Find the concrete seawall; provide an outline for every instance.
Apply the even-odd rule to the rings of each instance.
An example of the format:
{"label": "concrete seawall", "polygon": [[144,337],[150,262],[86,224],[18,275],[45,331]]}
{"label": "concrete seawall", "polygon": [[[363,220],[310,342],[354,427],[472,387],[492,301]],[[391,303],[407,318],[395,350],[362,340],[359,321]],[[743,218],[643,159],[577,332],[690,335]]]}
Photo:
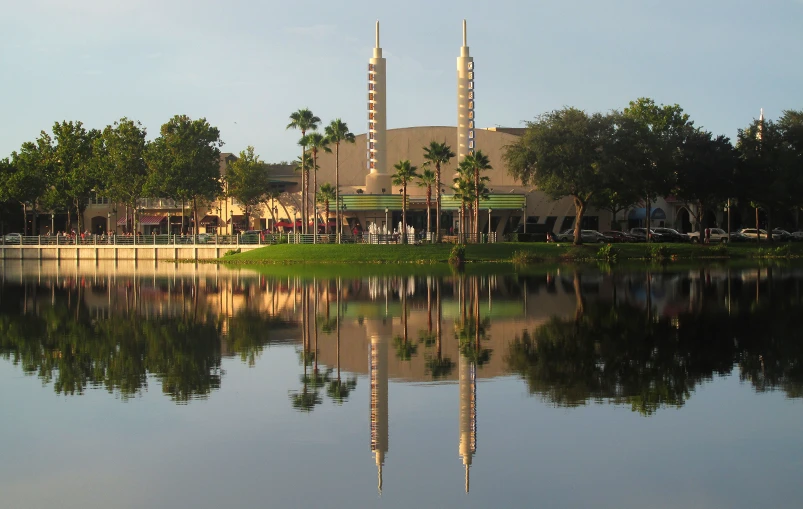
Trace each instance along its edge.
{"label": "concrete seawall", "polygon": [[204,245],[144,245],[140,246],[124,245],[67,245],[63,246],[49,245],[8,245],[0,246],[0,258],[5,259],[46,260],[191,260],[209,260],[219,258],[232,249],[239,249],[243,252],[264,247],[260,245]]}

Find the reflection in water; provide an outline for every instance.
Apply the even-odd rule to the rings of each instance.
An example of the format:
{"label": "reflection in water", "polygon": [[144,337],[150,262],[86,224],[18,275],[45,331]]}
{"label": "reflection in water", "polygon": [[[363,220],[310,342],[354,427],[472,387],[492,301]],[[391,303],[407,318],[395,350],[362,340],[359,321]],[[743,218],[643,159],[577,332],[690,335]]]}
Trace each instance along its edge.
{"label": "reflection in water", "polygon": [[0,291],[0,355],[52,387],[58,394],[79,395],[91,387],[103,388],[123,400],[143,394],[152,379],[176,403],[207,397],[225,382],[223,359],[234,356],[249,366],[257,366],[266,346],[286,344],[296,348],[300,364],[298,381],[293,374],[288,406],[308,414],[327,400],[342,406],[357,387],[358,374],[370,379],[370,435],[380,494],[383,487],[383,468],[389,448],[389,380],[425,382],[457,381],[459,402],[459,454],[465,469],[465,492],[469,491],[469,474],[477,449],[477,380],[514,373],[523,379],[530,393],[554,406],[573,407],[597,401],[627,406],[646,417],[666,407],[682,407],[699,385],[736,371],[742,381],[758,392],[782,390],[788,398],[803,398],[803,308],[800,297],[801,273],[776,267],[742,270],[707,268],[691,271],[602,273],[561,269],[539,276],[380,277],[313,279],[248,276],[225,277],[117,275],[97,278],[79,275],[4,279]]}

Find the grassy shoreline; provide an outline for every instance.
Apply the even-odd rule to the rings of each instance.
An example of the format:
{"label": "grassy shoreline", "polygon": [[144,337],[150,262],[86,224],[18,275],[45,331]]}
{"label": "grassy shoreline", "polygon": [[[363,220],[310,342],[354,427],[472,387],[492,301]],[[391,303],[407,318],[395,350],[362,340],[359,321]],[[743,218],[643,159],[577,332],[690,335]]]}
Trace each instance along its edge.
{"label": "grassy shoreline", "polygon": [[[777,243],[757,245],[750,243],[710,246],[686,244],[614,244],[608,247],[599,244],[578,246],[562,243],[554,244],[532,243],[499,243],[495,244],[470,244],[465,246],[465,263],[470,264],[514,263],[521,265],[593,261],[615,262],[640,260],[659,261],[698,260],[769,259],[790,259],[803,257],[803,244]],[[417,245],[384,245],[346,244],[293,245],[281,244],[226,256],[208,262],[232,265],[286,265],[297,264],[366,266],[389,264],[432,265],[447,264],[453,244]]]}

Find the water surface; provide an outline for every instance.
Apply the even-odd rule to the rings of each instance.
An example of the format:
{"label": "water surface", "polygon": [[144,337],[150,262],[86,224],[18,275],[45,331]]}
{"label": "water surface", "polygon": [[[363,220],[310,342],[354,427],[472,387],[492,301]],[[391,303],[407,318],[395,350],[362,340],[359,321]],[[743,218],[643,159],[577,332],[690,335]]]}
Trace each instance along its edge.
{"label": "water surface", "polygon": [[0,447],[1,507],[400,507],[800,507],[803,460],[803,330],[802,271],[794,266],[724,267],[606,271],[565,268],[538,275],[306,277],[304,272],[278,278],[206,265],[21,262],[5,260],[0,287]]}

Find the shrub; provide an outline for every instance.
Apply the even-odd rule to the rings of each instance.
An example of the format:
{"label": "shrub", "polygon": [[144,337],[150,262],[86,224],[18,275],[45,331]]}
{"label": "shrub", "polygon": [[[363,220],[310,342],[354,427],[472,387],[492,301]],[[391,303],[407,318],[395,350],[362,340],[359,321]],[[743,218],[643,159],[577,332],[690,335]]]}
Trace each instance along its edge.
{"label": "shrub", "polygon": [[650,254],[650,258],[654,260],[663,260],[669,257],[669,251],[667,247],[662,245],[652,245],[649,250]]}
{"label": "shrub", "polygon": [[530,252],[524,251],[515,251],[511,259],[511,262],[516,265],[525,265],[533,263],[536,261],[536,257]]}
{"label": "shrub", "polygon": [[710,248],[710,252],[712,255],[719,256],[727,256],[728,254],[728,250],[727,245],[721,244]]}
{"label": "shrub", "polygon": [[448,259],[449,264],[456,266],[462,266],[465,262],[465,246],[461,244],[457,244],[452,247],[450,252],[449,261]]}
{"label": "shrub", "polygon": [[229,250],[223,255],[225,256],[229,256],[240,253],[241,251],[241,249],[239,248],[235,250]]}
{"label": "shrub", "polygon": [[618,257],[618,249],[611,245],[612,244],[608,244],[601,247],[600,248],[597,253],[597,258],[608,262],[616,262]]}
{"label": "shrub", "polygon": [[778,247],[773,250],[772,255],[778,257],[789,257],[792,253],[791,245],[787,244]]}

